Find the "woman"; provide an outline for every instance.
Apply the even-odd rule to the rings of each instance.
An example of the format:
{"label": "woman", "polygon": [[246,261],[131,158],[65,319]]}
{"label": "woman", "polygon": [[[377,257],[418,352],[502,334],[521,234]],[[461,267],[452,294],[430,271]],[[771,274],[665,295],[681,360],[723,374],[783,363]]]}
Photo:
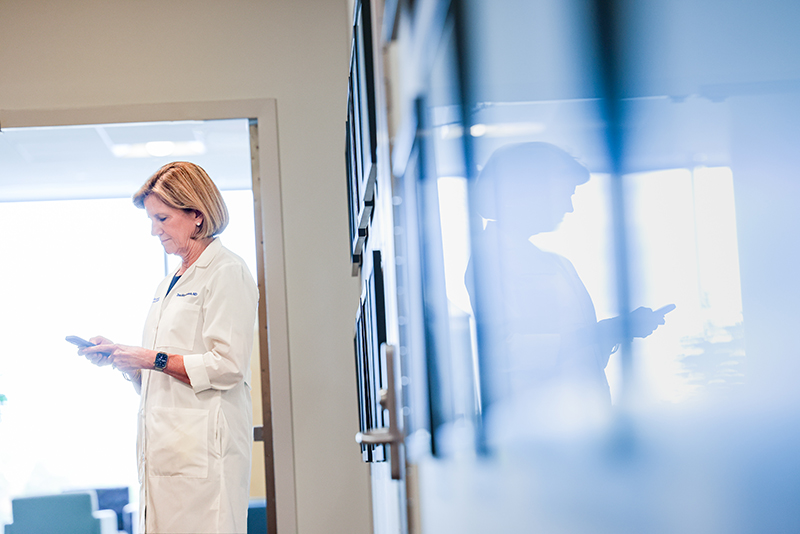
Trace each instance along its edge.
{"label": "woman", "polygon": [[218,236],[228,224],[228,213],[220,192],[202,168],[192,163],[178,162],[166,165],[153,175],[132,198],[135,205],[145,210],[152,223],[152,234],[159,238],[166,252],[181,257],[181,266],[158,286],[145,326],[142,348],[117,344],[99,335],[90,340],[98,345],[79,350],[96,365],[112,365],[125,374],[141,395],[137,447],[140,487],[140,533],[246,533],[252,439],[252,412],[250,392],[250,363],[258,296],[257,288],[243,260],[223,247]]}
{"label": "woman", "polygon": [[645,338],[666,322],[663,315],[672,309],[672,305],[655,311],[645,307],[638,308],[624,318],[620,316],[598,321],[591,297],[571,262],[562,256],[539,248],[530,241],[531,236],[555,231],[568,213],[573,212],[572,198],[577,187],[589,181],[590,172],[565,151],[551,144],[539,142],[504,145],[491,154],[475,184],[478,213],[486,223],[474,242],[467,279],[480,273],[483,283],[481,299],[476,299],[474,288],[470,291],[477,322],[498,339],[493,364],[496,396],[518,401],[523,399],[547,406],[546,416],[563,421],[564,413],[556,413],[547,404],[555,392],[568,392],[576,407],[597,406],[601,411],[612,404],[605,368],[616,346],[634,337]]}

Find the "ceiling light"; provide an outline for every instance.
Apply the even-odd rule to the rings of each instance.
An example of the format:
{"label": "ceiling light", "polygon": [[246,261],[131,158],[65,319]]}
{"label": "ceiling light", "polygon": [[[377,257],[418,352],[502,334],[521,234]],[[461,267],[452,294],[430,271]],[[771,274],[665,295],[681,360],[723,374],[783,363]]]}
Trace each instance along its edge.
{"label": "ceiling light", "polygon": [[470,134],[474,137],[481,137],[487,133],[487,126],[484,124],[476,124],[470,127]]}
{"label": "ceiling light", "polygon": [[145,148],[148,154],[154,157],[164,157],[173,154],[175,147],[175,143],[168,141],[153,141],[145,143]]}
{"label": "ceiling light", "polygon": [[115,144],[111,146],[111,150],[115,157],[122,158],[142,158],[155,157],[178,156],[192,156],[205,154],[207,149],[205,143],[201,141],[187,141],[183,142],[161,141],[152,141],[154,142],[130,144]]}

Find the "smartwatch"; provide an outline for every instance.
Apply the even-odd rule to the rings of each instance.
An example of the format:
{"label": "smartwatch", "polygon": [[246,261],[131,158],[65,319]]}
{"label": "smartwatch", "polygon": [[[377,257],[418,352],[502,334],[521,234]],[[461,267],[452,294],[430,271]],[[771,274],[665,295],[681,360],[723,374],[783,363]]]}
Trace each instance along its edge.
{"label": "smartwatch", "polygon": [[168,355],[163,352],[158,352],[156,356],[154,365],[154,369],[163,372],[167,366],[168,360]]}

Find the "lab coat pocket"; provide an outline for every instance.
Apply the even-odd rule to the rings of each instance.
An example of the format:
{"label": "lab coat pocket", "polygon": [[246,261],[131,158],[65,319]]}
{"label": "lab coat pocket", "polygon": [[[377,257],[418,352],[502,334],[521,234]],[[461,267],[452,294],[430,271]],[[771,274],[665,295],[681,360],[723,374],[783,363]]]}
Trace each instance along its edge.
{"label": "lab coat pocket", "polygon": [[199,304],[192,302],[172,301],[162,308],[156,340],[157,347],[182,349],[188,352],[192,351],[201,309]]}
{"label": "lab coat pocket", "polygon": [[204,478],[208,477],[209,437],[208,429],[209,421],[209,410],[182,408],[153,408],[149,410],[146,426],[148,457],[147,469],[151,476]]}

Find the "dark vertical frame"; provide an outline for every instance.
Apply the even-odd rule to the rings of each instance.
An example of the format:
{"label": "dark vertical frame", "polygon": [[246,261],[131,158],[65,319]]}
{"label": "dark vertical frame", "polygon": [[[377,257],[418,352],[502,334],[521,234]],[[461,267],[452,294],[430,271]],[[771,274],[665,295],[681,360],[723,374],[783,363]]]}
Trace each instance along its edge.
{"label": "dark vertical frame", "polygon": [[[388,427],[381,401],[381,390],[388,388],[387,379],[386,364],[382,359],[380,347],[386,340],[386,314],[384,296],[384,285],[381,264],[381,252],[374,251],[371,258],[371,271],[366,280],[356,317],[354,341],[359,412],[359,425],[361,433]],[[361,443],[362,459],[367,462],[385,461],[387,457],[385,445],[368,445]]]}
{"label": "dark vertical frame", "polygon": [[354,276],[358,271],[358,267],[362,262],[362,254],[367,237],[373,209],[377,170],[377,132],[376,105],[372,27],[372,20],[369,0],[359,1],[355,4],[353,27],[353,38],[351,48],[350,71],[346,126],[347,141],[346,154],[349,215],[350,213],[350,251]]}
{"label": "dark vertical frame", "polygon": [[[372,419],[370,411],[371,401],[368,394],[369,375],[365,367],[367,349],[366,348],[366,333],[364,323],[364,311],[363,302],[360,301],[355,323],[354,344],[358,409],[359,417],[359,428],[360,432],[365,432],[370,429]],[[372,455],[372,446],[362,443],[361,448],[363,461],[367,462],[371,461]]]}
{"label": "dark vertical frame", "polygon": [[[345,157],[346,161],[348,198],[350,246],[351,260],[353,265],[357,267],[361,264],[361,256],[367,235],[368,216],[367,209],[371,210],[372,202],[365,206],[363,200],[363,184],[359,178],[360,174],[361,147],[358,135],[358,119],[355,108],[353,85],[352,78],[349,85],[348,111],[346,123],[346,148]],[[358,273],[355,268],[353,274]]]}
{"label": "dark vertical frame", "polygon": [[[470,213],[476,213],[474,187],[478,175],[472,136],[467,134],[473,125],[472,111],[473,103],[477,104],[470,83],[471,74],[469,67],[470,41],[467,29],[466,10],[462,0],[452,0],[450,8],[454,22],[454,36],[456,41],[458,86],[460,92],[461,110],[461,125],[465,133],[462,137],[466,172],[469,193]],[[500,346],[498,340],[499,332],[487,322],[480,310],[484,306],[485,298],[481,284],[474,283],[474,298],[479,373],[477,388],[482,406],[478,407],[480,414],[495,400],[493,369],[489,363],[494,357],[494,346]],[[481,272],[489,272],[482,263],[482,258],[493,258],[499,256],[497,250],[482,248],[480,240],[471,239],[473,258],[473,277],[479,278]],[[476,447],[479,453],[488,454],[487,438],[481,417],[476,420]],[[476,218],[470,217],[470,236],[479,235],[482,231]]]}
{"label": "dark vertical frame", "polygon": [[438,185],[434,150],[430,136],[430,121],[427,115],[428,106],[424,98],[417,100],[419,174],[415,186],[417,210],[417,227],[424,230],[419,232],[421,283],[429,414],[431,429],[431,453],[437,457],[440,453],[437,438],[438,428],[452,420],[451,393],[451,379],[446,370],[451,357],[450,348],[448,300],[446,295],[442,235],[438,196]]}
{"label": "dark vertical frame", "polygon": [[623,133],[624,110],[623,97],[623,59],[620,43],[622,24],[622,17],[618,0],[594,0],[593,5],[597,21],[596,44],[599,53],[600,79],[603,115],[605,126],[604,133],[611,171],[611,208],[618,307],[618,311],[621,317],[621,333],[622,341],[620,351],[622,378],[622,389],[621,402],[624,406],[630,401],[634,380],[632,347],[628,317],[630,309],[630,279],[625,193],[623,182],[623,159],[625,141]]}
{"label": "dark vertical frame", "polygon": [[361,179],[364,184],[364,200],[369,202],[372,198],[376,173],[377,143],[376,105],[374,70],[374,52],[372,34],[372,20],[369,0],[360,0],[356,4],[353,32],[354,42],[355,70],[357,74],[358,86],[358,97],[357,102],[359,106],[361,148]]}
{"label": "dark vertical frame", "polygon": [[265,263],[263,213],[263,193],[261,185],[261,175],[258,138],[258,119],[249,119],[252,183],[254,203],[254,217],[256,244],[257,280],[259,293],[258,316],[258,338],[260,358],[261,380],[262,425],[254,437],[263,442],[264,449],[267,533],[277,533],[277,513],[273,425],[272,412],[272,389],[270,363],[269,322],[267,305],[268,301]]}

